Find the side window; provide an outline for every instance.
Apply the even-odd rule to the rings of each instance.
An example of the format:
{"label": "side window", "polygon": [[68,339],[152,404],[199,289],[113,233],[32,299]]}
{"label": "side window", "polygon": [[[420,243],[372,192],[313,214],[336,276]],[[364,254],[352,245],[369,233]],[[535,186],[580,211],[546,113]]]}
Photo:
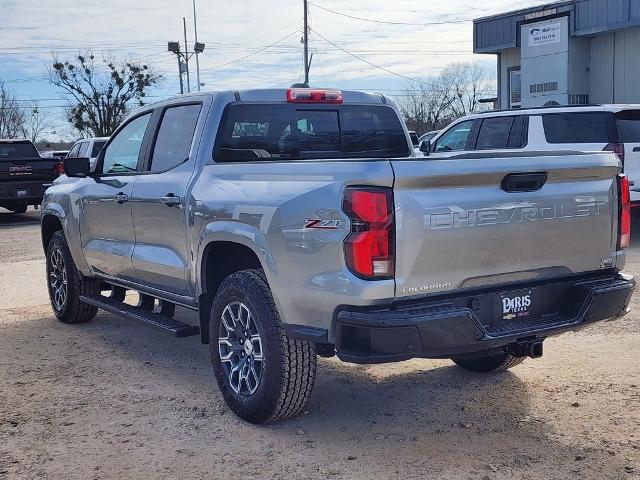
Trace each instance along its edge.
{"label": "side window", "polygon": [[508,145],[509,136],[514,120],[514,116],[504,116],[502,117],[486,118],[482,120],[482,123],[478,135],[476,146],[476,150],[499,149],[505,149]]}
{"label": "side window", "polygon": [[613,138],[617,132],[610,132],[609,119],[613,115],[607,112],[577,112],[573,113],[555,113],[542,115],[544,131],[547,142],[552,144],[567,143],[601,143],[606,144],[615,140]]}
{"label": "side window", "polygon": [[160,172],[168,170],[182,163],[188,159],[192,142],[201,108],[200,104],[193,104],[191,105],[184,105],[167,108],[164,113],[156,140],[151,161],[150,171],[155,172]]}
{"label": "side window", "polygon": [[69,152],[67,156],[70,158],[73,158],[78,157],[78,153],[80,145],[80,143],[76,143]]}
{"label": "side window", "polygon": [[89,142],[87,141],[85,141],[81,143],[80,146],[77,157],[87,157]]}
{"label": "side window", "polygon": [[507,148],[522,148],[527,145],[528,139],[528,122],[525,116],[519,116],[515,117],[509,136]]}
{"label": "side window", "polygon": [[469,120],[460,123],[453,127],[442,136],[437,142],[434,149],[434,152],[442,152],[459,151],[464,150],[474,122],[473,120]]}
{"label": "side window", "polygon": [[102,172],[106,174],[134,172],[137,168],[138,159],[147,126],[151,117],[151,111],[131,121],[121,130],[117,134],[106,148],[103,160]]}

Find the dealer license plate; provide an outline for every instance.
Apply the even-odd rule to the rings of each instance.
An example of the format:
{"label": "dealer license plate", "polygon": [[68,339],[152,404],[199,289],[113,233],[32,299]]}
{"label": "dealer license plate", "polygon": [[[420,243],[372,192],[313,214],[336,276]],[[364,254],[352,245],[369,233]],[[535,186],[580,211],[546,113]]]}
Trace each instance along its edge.
{"label": "dealer license plate", "polygon": [[531,289],[500,293],[495,295],[495,305],[494,312],[497,320],[508,321],[534,316],[537,306],[535,295],[535,291]]}

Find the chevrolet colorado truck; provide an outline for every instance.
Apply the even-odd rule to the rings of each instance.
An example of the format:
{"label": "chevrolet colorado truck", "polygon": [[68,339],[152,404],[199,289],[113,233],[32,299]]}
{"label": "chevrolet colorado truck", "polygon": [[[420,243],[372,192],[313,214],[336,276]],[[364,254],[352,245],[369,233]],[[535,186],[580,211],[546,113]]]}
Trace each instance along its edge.
{"label": "chevrolet colorado truck", "polygon": [[0,139],[0,206],[16,213],[24,213],[29,205],[40,206],[45,190],[59,174],[58,166],[62,164],[60,160],[42,158],[33,143],[28,140],[6,140]]}
{"label": "chevrolet colorado truck", "polygon": [[[626,314],[636,281],[621,272],[630,238],[629,185],[613,152],[468,152],[442,159],[416,156],[396,105],[383,95],[349,91],[309,89],[272,89],[190,94],[144,107],[125,121],[102,150],[93,169],[86,158],[66,158],[65,172],[46,192],[42,207],[42,240],[46,255],[48,289],[55,316],[64,323],[87,322],[101,309],[181,337],[197,335],[209,346],[213,371],[226,402],[238,416],[256,424],[293,417],[303,409],[311,394],[318,355],[361,364],[403,361],[414,357],[451,359],[458,365],[473,372],[491,372],[512,367],[528,357],[541,357],[545,338]],[[176,306],[200,312],[197,326],[176,318]]]}

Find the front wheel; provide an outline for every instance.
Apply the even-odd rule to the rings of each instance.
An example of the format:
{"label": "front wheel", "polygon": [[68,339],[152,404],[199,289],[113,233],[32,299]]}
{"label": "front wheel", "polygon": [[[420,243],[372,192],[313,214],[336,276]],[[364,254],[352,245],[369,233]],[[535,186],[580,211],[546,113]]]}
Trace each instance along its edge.
{"label": "front wheel", "polygon": [[51,303],[54,313],[61,322],[72,324],[86,322],[92,319],[97,314],[97,308],[80,301],[80,295],[100,295],[100,282],[94,279],[83,276],[77,269],[70,252],[63,232],[59,230],[53,234],[47,249],[46,260],[46,265],[48,289]]}
{"label": "front wheel", "polygon": [[518,357],[509,353],[504,352],[494,354],[460,358],[452,358],[452,361],[457,365],[469,371],[480,373],[488,373],[507,370],[518,365],[524,361],[526,357]]}
{"label": "front wheel", "polygon": [[316,352],[314,343],[287,338],[263,272],[259,270],[245,270],[232,274],[223,281],[219,288],[211,311],[209,335],[211,361],[219,387],[227,404],[240,418],[256,424],[268,423],[293,417],[299,414],[308,402],[314,383],[316,368]]}

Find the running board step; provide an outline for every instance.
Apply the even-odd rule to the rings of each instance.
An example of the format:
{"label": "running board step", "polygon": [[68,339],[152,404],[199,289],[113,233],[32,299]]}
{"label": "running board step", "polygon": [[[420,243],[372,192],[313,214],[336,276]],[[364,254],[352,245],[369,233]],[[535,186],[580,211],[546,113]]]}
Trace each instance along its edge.
{"label": "running board step", "polygon": [[80,296],[81,301],[113,314],[127,319],[141,321],[152,327],[173,335],[179,338],[198,335],[200,331],[199,327],[186,324],[164,315],[147,311],[101,295],[91,295],[87,296]]}

